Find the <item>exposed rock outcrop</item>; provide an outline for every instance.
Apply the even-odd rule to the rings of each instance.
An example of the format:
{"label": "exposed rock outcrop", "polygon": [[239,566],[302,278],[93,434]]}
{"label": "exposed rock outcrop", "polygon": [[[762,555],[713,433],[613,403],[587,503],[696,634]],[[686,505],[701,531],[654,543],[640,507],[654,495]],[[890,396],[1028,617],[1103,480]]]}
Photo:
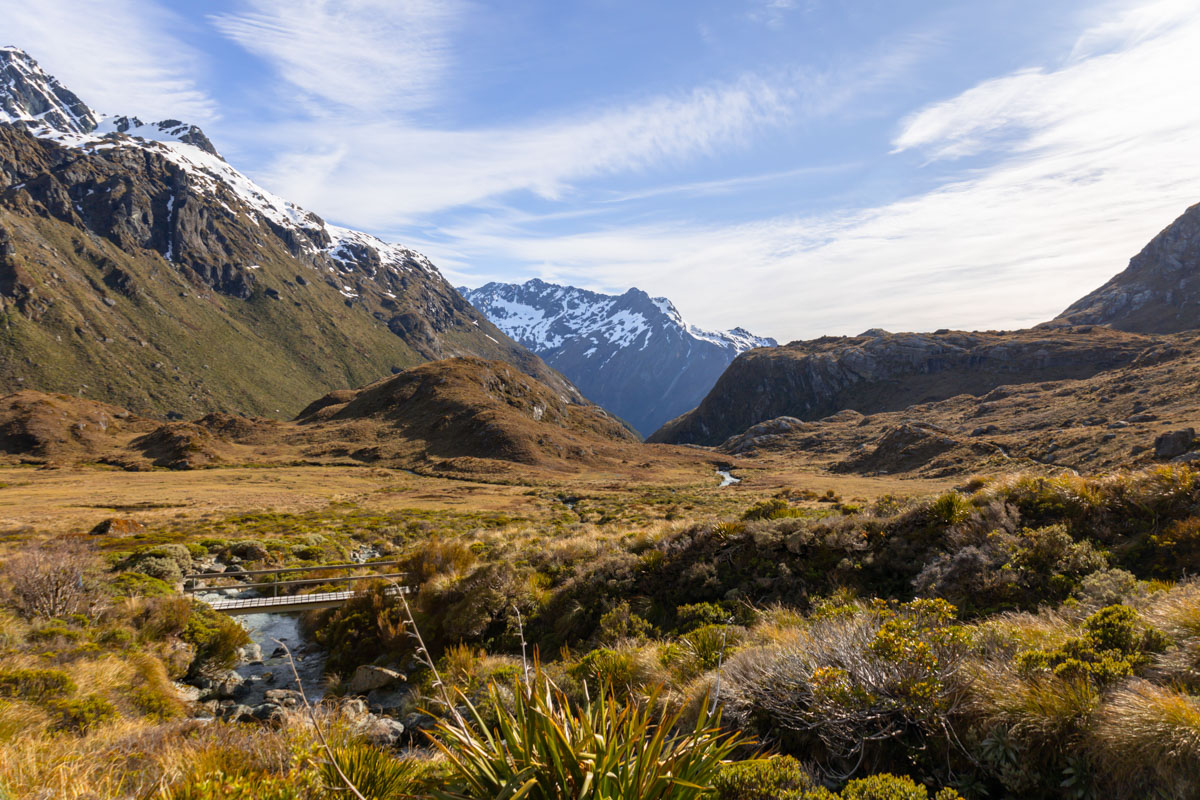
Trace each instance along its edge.
{"label": "exposed rock outcrop", "polygon": [[1146,245],[1144,249],[1131,259],[1127,268],[1095,291],[1082,298],[1044,327],[1051,327],[1066,324],[1102,324],[1123,330],[1147,333],[1168,333],[1200,328],[1200,203],[1191,207]]}
{"label": "exposed rock outcrop", "polygon": [[982,395],[1000,385],[1084,377],[1128,364],[1155,342],[1147,337],[1088,326],[1051,331],[899,333],[873,332],[859,337],[829,337],[744,353],[732,363],[699,407],[662,427],[648,441],[716,445],[762,421],[785,417],[814,421],[848,408],[865,414],[888,411],[963,394]]}

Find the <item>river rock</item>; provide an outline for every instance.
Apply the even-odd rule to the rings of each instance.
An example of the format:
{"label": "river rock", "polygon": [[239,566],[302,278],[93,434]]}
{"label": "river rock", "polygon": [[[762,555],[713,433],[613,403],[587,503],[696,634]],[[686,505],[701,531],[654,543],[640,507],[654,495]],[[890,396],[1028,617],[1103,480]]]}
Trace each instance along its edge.
{"label": "river rock", "polygon": [[260,645],[253,642],[242,647],[239,652],[242,662],[249,664],[261,664],[263,661],[263,653]]}
{"label": "river rock", "polygon": [[249,689],[245,684],[245,680],[235,672],[229,671],[214,679],[203,697],[222,700],[234,699],[244,695]]}
{"label": "river rock", "polygon": [[365,694],[373,690],[384,688],[404,679],[403,675],[395,670],[369,665],[360,665],[356,670],[348,685],[347,691],[356,694]]}
{"label": "river rock", "polygon": [[222,708],[219,716],[223,720],[231,722],[251,722],[256,720],[253,709],[248,706],[241,704],[235,704]]}
{"label": "river rock", "polygon": [[252,709],[252,714],[254,719],[268,724],[276,728],[283,727],[286,722],[287,717],[286,713],[282,707],[276,704],[267,702],[256,706]]}
{"label": "river rock", "polygon": [[287,689],[270,689],[265,692],[264,697],[265,701],[285,708],[296,708],[300,706],[302,698],[298,691]]}
{"label": "river rock", "polygon": [[405,731],[405,726],[400,722],[389,717],[371,715],[361,729],[362,735],[372,744],[382,747],[390,747],[399,743]]}
{"label": "river rock", "polygon": [[409,692],[406,686],[394,688],[377,689],[369,692],[366,698],[369,709],[374,713],[393,711],[402,707],[405,702]]}

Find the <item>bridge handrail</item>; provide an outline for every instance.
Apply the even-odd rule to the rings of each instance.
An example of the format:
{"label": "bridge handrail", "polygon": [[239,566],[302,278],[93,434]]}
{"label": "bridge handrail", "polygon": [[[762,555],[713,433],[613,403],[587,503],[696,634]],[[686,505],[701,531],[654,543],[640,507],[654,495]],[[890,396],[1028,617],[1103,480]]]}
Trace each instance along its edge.
{"label": "bridge handrail", "polygon": [[184,593],[191,593],[235,589],[240,590],[266,588],[280,588],[292,586],[314,585],[376,579],[404,578],[408,573],[389,573],[307,579],[247,584],[238,584],[226,587],[204,586],[184,587]]}
{"label": "bridge handrail", "polygon": [[402,564],[400,560],[387,560],[335,565],[327,565],[280,568],[257,570],[242,570],[229,572],[196,573],[183,575],[183,579],[201,579],[226,577],[264,575],[288,572],[300,572],[357,569],[381,566],[392,566]]}

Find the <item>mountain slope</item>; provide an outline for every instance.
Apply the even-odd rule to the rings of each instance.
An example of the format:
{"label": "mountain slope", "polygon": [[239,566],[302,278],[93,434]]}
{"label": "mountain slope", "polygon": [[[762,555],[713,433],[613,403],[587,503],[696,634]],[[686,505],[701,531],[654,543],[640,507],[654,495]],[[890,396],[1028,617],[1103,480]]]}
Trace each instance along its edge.
{"label": "mountain slope", "polygon": [[521,284],[490,283],[475,290],[460,289],[470,302],[513,339],[534,352],[576,384],[585,396],[626,420],[644,434],[654,431],[665,421],[696,405],[734,358],[749,348],[775,346],[773,339],[757,337],[740,328],[725,332],[709,332],[687,324],[667,298],[652,298],[635,288],[618,297],[534,280]]}
{"label": "mountain slope", "polygon": [[1191,207],[1159,234],[1139,253],[1131,259],[1129,266],[1098,289],[1077,301],[1046,326],[1066,324],[1104,324],[1118,329],[1148,333],[1168,333],[1200,328],[1200,203]]}
{"label": "mountain slope", "polygon": [[263,190],[224,161],[201,130],[174,120],[150,124],[124,117],[101,119],[18,49],[0,49],[0,249],[0,389],[35,388],[79,395],[128,407],[140,413],[193,415],[221,409],[290,417],[314,396],[338,387],[364,384],[384,374],[433,359],[465,354],[507,361],[543,380],[572,402],[580,399],[577,390],[535,356],[512,341],[460,297],[426,258],[410,250],[334,225]]}
{"label": "mountain slope", "polygon": [[[629,469],[651,457],[636,434],[597,405],[566,401],[559,392],[506,363],[475,358],[453,358],[422,364],[357,389],[336,390],[307,405],[296,419],[289,422],[213,412],[193,421],[161,422],[85,398],[26,390],[0,398],[0,452],[9,461],[60,465],[100,462],[137,470],[156,466],[184,469],[223,464],[372,464],[449,474],[508,473],[514,465],[562,471],[598,467]],[[657,450],[653,457],[701,463],[693,454]]]}
{"label": "mountain slope", "polygon": [[1056,331],[968,332],[941,331],[931,334],[872,332],[856,337],[828,337],[745,353],[736,359],[697,408],[665,424],[648,441],[716,445],[760,422],[784,416],[813,421],[846,409],[866,414],[894,411],[963,394],[981,395],[1001,385],[1084,378],[1128,364],[1156,340],[1140,335],[1087,326]]}

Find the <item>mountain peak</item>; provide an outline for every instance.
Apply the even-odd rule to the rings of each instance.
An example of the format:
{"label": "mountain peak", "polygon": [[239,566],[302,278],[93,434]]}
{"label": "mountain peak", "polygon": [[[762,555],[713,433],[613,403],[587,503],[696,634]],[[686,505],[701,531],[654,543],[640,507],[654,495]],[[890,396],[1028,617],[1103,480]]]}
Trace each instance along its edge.
{"label": "mountain peak", "polygon": [[46,127],[66,133],[86,134],[94,130],[98,121],[94,111],[55,78],[44,71],[28,53],[16,47],[9,46],[0,48],[0,123],[24,124],[29,127]]}
{"label": "mountain peak", "polygon": [[732,358],[749,348],[775,345],[774,340],[755,336],[739,328],[732,331],[708,331],[688,324],[668,298],[653,298],[636,286],[617,296],[546,282],[536,277],[521,284],[489,283],[475,290],[462,290],[463,295],[505,333],[540,355],[578,385],[584,394],[644,432],[655,430],[660,424],[696,405]]}

